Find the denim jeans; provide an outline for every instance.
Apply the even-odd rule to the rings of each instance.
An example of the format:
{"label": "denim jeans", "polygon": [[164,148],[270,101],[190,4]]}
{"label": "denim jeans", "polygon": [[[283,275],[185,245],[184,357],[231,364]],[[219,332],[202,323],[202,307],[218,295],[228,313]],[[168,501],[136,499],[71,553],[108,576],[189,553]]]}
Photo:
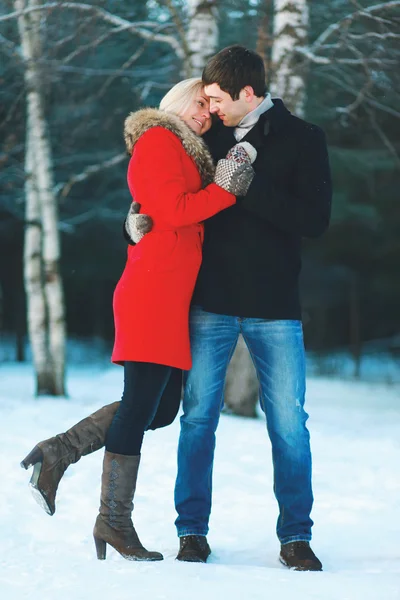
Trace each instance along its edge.
{"label": "denim jeans", "polygon": [[223,390],[227,368],[241,332],[249,350],[256,369],[260,387],[260,404],[265,415],[268,433],[271,441],[274,472],[274,491],[279,507],[279,515],[277,523],[277,536],[281,543],[310,540],[312,523],[310,516],[313,500],[311,481],[311,457],[309,435],[306,425],[308,416],[304,409],[305,393],[305,357],[301,322],[293,320],[270,320],[229,316],[206,312],[198,307],[193,307],[190,316],[191,347],[193,362],[192,369],[185,374],[184,381],[185,386],[178,452],[178,471],[175,489],[175,504],[178,516],[175,523],[179,537],[192,534],[207,535],[211,509],[212,478],[216,431],[223,402]]}

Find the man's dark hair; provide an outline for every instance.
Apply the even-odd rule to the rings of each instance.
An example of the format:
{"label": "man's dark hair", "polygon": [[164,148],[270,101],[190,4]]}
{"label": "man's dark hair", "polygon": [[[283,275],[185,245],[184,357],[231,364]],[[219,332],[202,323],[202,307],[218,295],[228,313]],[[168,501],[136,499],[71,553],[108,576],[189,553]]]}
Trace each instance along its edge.
{"label": "man's dark hair", "polygon": [[246,86],[251,86],[258,97],[264,96],[266,92],[265,71],[263,60],[259,54],[240,45],[233,45],[223,49],[211,58],[207,63],[202,74],[202,78],[204,85],[210,85],[216,82],[222,90],[230,94],[233,100],[238,100],[240,91]]}

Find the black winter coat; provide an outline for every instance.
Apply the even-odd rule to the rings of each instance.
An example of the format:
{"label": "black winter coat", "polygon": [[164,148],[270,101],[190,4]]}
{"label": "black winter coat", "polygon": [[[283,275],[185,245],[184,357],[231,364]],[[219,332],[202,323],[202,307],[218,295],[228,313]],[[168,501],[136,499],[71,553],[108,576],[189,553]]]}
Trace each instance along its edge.
{"label": "black winter coat", "polygon": [[[203,259],[194,296],[193,303],[210,312],[237,316],[270,319],[301,319],[298,282],[301,265],[301,237],[319,237],[327,228],[329,223],[332,191],[328,155],[324,133],[320,128],[292,115],[280,99],[273,99],[274,106],[261,116],[258,122],[242,140],[250,142],[259,153],[253,166],[256,174],[246,196],[239,198],[236,205],[221,212],[205,222],[205,237],[203,247]],[[232,129],[218,123],[206,134],[205,139],[216,161],[225,156],[229,148],[237,143]]]}

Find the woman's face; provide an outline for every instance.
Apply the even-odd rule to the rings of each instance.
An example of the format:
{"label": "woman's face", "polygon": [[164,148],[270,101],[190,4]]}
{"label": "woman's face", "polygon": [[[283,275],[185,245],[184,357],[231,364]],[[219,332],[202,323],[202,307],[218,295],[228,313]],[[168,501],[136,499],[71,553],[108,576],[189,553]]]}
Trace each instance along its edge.
{"label": "woman's face", "polygon": [[184,113],[181,116],[182,120],[198,135],[202,135],[211,128],[211,119],[209,101],[208,97],[205,95],[202,89],[193,99],[191,103]]}

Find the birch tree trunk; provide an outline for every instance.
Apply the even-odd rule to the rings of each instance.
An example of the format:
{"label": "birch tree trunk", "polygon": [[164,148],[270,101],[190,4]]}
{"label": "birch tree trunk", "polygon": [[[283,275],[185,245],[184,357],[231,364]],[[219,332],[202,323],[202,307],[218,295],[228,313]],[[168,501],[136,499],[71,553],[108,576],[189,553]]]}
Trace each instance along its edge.
{"label": "birch tree trunk", "polygon": [[299,46],[306,46],[309,24],[309,13],[307,0],[274,0],[274,13],[272,59],[272,65],[273,75],[270,90],[273,96],[282,97],[290,110],[300,117],[304,116],[306,96],[305,85],[305,75],[304,70],[299,72],[299,56],[294,49]]}
{"label": "birch tree trunk", "polygon": [[187,43],[189,51],[189,67],[186,71],[190,77],[201,77],[203,69],[207,61],[216,51],[218,44],[218,32],[219,34],[217,19],[218,15],[215,0],[187,0],[189,19],[189,24],[187,34]]}
{"label": "birch tree trunk", "polygon": [[43,284],[42,245],[42,237],[40,205],[35,179],[34,152],[28,126],[26,140],[25,171],[26,175],[25,190],[25,217],[26,225],[24,243],[24,279],[27,302],[27,313],[28,331],[36,377],[36,395],[51,393],[52,388],[51,363],[48,349],[47,332],[47,315]]}
{"label": "birch tree trunk", "polygon": [[[54,192],[52,157],[42,93],[43,85],[39,60],[41,56],[41,44],[39,28],[39,13],[18,16],[22,54],[25,61],[25,77],[27,112],[27,133],[26,162],[30,176],[27,183],[27,211],[34,220],[41,219],[41,228],[27,228],[25,258],[29,262],[25,267],[25,276],[28,306],[28,327],[37,377],[37,394],[65,395],[65,325],[63,292],[59,268],[60,251],[57,202]],[[15,0],[16,10],[40,5],[40,0]]]}

